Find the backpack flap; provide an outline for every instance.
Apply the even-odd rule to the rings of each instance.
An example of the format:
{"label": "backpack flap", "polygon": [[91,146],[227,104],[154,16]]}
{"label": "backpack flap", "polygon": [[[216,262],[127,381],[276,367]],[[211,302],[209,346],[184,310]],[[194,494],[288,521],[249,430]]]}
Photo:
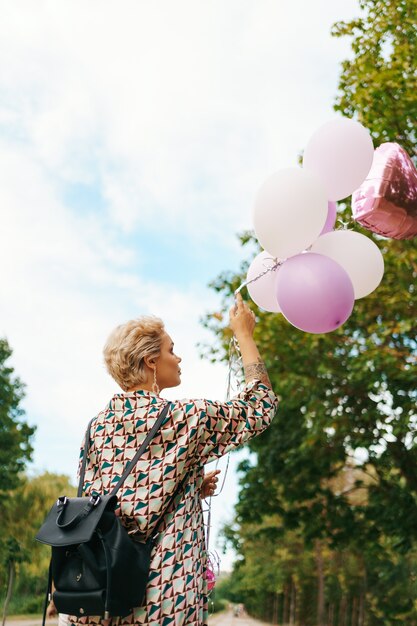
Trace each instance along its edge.
{"label": "backpack flap", "polygon": [[84,543],[89,541],[106,511],[113,512],[117,505],[117,496],[109,494],[87,497],[79,497],[69,498],[61,495],[51,509],[35,538],[40,542],[54,547],[58,547]]}

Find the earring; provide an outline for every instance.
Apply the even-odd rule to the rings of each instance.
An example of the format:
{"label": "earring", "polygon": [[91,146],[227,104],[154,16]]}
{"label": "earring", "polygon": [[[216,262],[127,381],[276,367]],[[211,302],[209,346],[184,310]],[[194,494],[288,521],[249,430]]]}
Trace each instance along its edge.
{"label": "earring", "polygon": [[160,393],[160,389],[157,383],[156,372],[156,366],[153,370],[153,378],[152,391],[157,395],[161,394]]}

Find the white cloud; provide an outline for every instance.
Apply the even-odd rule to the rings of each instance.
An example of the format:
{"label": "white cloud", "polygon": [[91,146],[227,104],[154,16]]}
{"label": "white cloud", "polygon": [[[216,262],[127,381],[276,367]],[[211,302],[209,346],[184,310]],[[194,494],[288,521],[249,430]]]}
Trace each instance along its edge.
{"label": "white cloud", "polygon": [[249,211],[256,189],[270,171],[293,163],[318,121],[329,115],[337,77],[336,52],[346,51],[346,43],[330,39],[328,32],[333,21],[356,8],[356,2],[335,3],[330,1],[281,3],[269,0],[202,3],[191,0],[152,3],[135,1],[117,2],[17,2],[10,4],[0,32],[3,43],[0,52],[7,65],[2,84],[12,96],[11,110],[18,109],[22,126],[38,157],[62,179],[81,180],[98,175],[112,220],[126,230],[139,223],[152,224],[156,211],[166,219],[167,226],[221,235],[249,225]]}

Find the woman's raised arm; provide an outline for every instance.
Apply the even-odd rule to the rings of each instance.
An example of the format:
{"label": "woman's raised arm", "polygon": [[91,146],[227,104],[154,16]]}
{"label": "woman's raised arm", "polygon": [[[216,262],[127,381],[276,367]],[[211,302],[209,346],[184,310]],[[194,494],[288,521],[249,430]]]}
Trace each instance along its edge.
{"label": "woman's raised arm", "polygon": [[245,377],[245,382],[248,383],[255,379],[259,380],[266,386],[271,387],[271,383],[265,366],[253,337],[253,333],[256,323],[254,314],[243,300],[239,292],[236,299],[236,305],[230,311],[230,326],[233,331],[238,342],[242,357]]}

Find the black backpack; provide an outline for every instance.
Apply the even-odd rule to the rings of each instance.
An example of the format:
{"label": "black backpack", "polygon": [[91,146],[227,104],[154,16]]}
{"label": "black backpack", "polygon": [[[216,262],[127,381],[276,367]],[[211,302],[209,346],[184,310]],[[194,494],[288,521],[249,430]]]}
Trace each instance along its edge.
{"label": "black backpack", "polygon": [[[53,600],[58,612],[82,617],[87,615],[102,616],[106,619],[112,616],[124,617],[143,602],[149,574],[151,553],[164,512],[159,519],[152,536],[145,543],[138,542],[129,535],[114,512],[118,502],[116,494],[158,430],[170,407],[168,402],[160,413],[155,423],[137,452],[110,494],[82,497],[91,421],[87,429],[77,497],[73,498],[61,496],[53,506],[36,536],[37,540],[52,547],[47,594],[44,611],[43,624],[46,616],[47,601],[51,596],[51,584],[53,580],[55,589]],[[165,512],[185,483],[184,477],[166,507]]]}

